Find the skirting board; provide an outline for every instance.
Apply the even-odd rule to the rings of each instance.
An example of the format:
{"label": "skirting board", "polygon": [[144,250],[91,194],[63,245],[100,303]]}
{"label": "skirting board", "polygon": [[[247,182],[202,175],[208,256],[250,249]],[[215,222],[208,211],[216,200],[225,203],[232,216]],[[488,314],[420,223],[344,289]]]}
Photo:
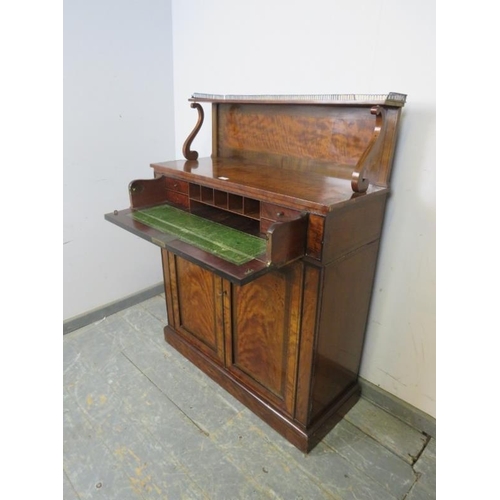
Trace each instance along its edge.
{"label": "skirting board", "polygon": [[63,322],[63,334],[66,334],[90,324],[132,306],[158,295],[164,292],[164,285],[163,282],[157,284],[133,294],[90,311],[78,316],[68,319]]}
{"label": "skirting board", "polygon": [[436,438],[436,419],[375,385],[360,377],[358,380],[361,387],[361,396],[365,399],[373,403],[404,422],[418,430],[423,432],[431,437]]}

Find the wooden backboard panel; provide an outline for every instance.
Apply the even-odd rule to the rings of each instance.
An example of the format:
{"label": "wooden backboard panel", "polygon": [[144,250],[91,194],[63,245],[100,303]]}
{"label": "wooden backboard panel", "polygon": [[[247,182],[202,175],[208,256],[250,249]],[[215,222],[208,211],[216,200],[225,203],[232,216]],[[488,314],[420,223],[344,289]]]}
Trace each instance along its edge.
{"label": "wooden backboard panel", "polygon": [[[369,144],[375,127],[375,116],[371,114],[369,106],[335,106],[262,104],[217,103],[212,111],[216,114],[212,123],[216,129],[213,156],[220,157],[239,157],[278,167],[303,169],[305,167],[325,174],[349,178],[359,159]],[[393,138],[400,108],[388,108],[386,117],[387,139],[381,164],[367,173],[371,183],[386,186],[392,162],[394,146]]]}
{"label": "wooden backboard panel", "polygon": [[299,105],[292,106],[272,105],[260,105],[220,104],[218,120],[219,156],[241,154],[247,151],[276,155],[311,159],[328,160],[334,163],[354,165],[361,154],[368,144],[374,128],[375,119],[366,108],[347,108]]}

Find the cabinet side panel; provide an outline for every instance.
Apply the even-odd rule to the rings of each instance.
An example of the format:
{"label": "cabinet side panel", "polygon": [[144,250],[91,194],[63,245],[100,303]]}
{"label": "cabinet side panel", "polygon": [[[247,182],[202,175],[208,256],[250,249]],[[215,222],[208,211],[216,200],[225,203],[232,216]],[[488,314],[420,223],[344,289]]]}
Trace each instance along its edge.
{"label": "cabinet side panel", "polygon": [[318,416],[340,397],[357,379],[361,357],[378,251],[379,242],[378,240],[334,262],[324,269],[323,292],[319,323],[315,362],[314,379],[312,394],[312,418]]}
{"label": "cabinet side panel", "polygon": [[328,263],[358,248],[379,238],[381,233],[387,196],[387,191],[380,194],[366,195],[339,209],[332,211],[326,219],[324,233],[323,262]]}

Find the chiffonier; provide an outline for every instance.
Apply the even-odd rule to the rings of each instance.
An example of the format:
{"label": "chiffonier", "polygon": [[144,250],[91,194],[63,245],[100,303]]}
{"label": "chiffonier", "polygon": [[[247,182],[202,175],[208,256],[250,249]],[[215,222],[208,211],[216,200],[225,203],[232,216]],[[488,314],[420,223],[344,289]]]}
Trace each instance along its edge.
{"label": "chiffonier", "polygon": [[[185,159],[153,163],[151,177],[129,183],[130,207],[104,215],[107,220],[161,247],[168,324],[163,328],[166,341],[302,451],[309,452],[359,399],[358,377],[401,110],[407,97],[400,93],[374,95],[191,95],[191,107],[197,111],[197,123],[182,147]],[[191,147],[209,109],[211,113],[212,155],[202,158]]]}

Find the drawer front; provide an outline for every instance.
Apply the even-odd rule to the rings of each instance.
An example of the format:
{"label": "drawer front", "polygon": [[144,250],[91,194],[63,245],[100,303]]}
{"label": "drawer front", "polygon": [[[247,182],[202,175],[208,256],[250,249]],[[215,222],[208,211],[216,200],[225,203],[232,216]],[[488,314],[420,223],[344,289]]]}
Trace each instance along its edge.
{"label": "drawer front", "polygon": [[167,177],[165,183],[166,181],[166,186],[168,190],[172,190],[177,192],[186,194],[188,193],[188,189],[189,187],[188,182],[172,178]]}
{"label": "drawer front", "polygon": [[268,220],[277,221],[283,218],[295,218],[300,215],[300,211],[288,208],[282,207],[278,205],[267,203],[261,203],[261,218],[270,219]]}
{"label": "drawer front", "polygon": [[167,201],[171,202],[177,205],[181,206],[185,208],[189,208],[189,199],[187,195],[174,191],[170,190],[166,190],[166,197]]}

